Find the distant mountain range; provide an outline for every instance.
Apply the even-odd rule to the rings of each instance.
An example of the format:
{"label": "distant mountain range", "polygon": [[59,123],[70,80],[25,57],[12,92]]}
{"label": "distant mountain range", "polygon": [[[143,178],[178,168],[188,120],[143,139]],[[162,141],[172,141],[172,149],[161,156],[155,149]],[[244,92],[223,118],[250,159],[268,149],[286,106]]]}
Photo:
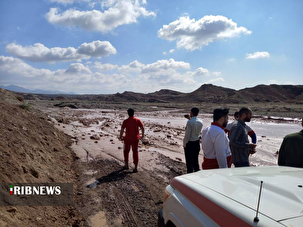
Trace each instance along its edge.
{"label": "distant mountain range", "polygon": [[92,97],[94,100],[120,102],[127,102],[131,101],[138,102],[145,102],[166,103],[170,102],[193,103],[205,102],[208,103],[241,103],[264,102],[290,102],[303,103],[303,85],[259,85],[254,87],[237,90],[222,87],[209,84],[203,84],[201,87],[194,91],[189,93],[184,93],[176,91],[165,89],[156,92],[145,94],[126,91],[126,92],[109,95],[96,95]]}
{"label": "distant mountain range", "polygon": [[31,90],[18,86],[14,85],[4,86],[0,85],[0,89],[1,88],[12,91],[17,92],[24,93],[41,94],[76,94],[74,93],[68,93],[59,91],[43,90],[39,89]]}
{"label": "distant mountain range", "polygon": [[[46,100],[50,99],[67,101],[70,100],[94,101],[117,102],[138,102],[161,103],[168,103],[172,102],[185,103],[198,103],[202,102],[207,103],[233,103],[237,104],[252,103],[280,102],[291,103],[296,103],[303,104],[303,85],[258,85],[254,87],[238,90],[217,86],[210,84],[203,84],[201,87],[194,91],[189,93],[184,93],[166,89],[146,94],[127,91],[120,93],[105,95],[76,95],[50,91],[41,91],[37,90],[30,92],[36,94],[23,94],[25,99],[42,99]],[[28,93],[26,89],[18,92]]]}

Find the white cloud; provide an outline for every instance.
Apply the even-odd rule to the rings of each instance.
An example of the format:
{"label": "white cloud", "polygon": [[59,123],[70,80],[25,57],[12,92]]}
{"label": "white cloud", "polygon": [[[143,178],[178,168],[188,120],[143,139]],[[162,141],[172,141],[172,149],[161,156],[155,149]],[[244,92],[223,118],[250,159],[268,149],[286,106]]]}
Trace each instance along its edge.
{"label": "white cloud", "polygon": [[269,79],[268,84],[280,84],[282,83],[278,83],[278,81],[274,79],[271,80],[270,81]]}
{"label": "white cloud", "polygon": [[208,83],[223,82],[226,81],[224,79],[220,77],[221,78],[216,78],[208,80]]}
{"label": "white cloud", "polygon": [[79,63],[71,64],[67,70],[61,69],[53,71],[46,69],[38,69],[33,67],[19,59],[11,57],[0,56],[0,82],[8,84],[15,84],[16,82],[20,83],[33,85],[34,84],[39,84],[39,88],[49,90],[55,89],[54,85],[58,86],[62,86],[63,92],[70,85],[74,84],[80,85],[85,82],[89,81],[93,75],[89,68]]}
{"label": "white cloud", "polygon": [[51,71],[46,69],[37,69],[25,63],[21,60],[16,58],[10,57],[0,56],[0,71],[0,75],[4,78],[9,76],[10,75],[20,75],[23,77],[35,77],[43,75],[47,75],[51,73]]}
{"label": "white cloud", "polygon": [[246,55],[246,59],[254,59],[265,58],[269,58],[270,56],[271,55],[267,52],[255,52],[252,54],[247,53]]}
{"label": "white cloud", "polygon": [[221,39],[234,37],[243,34],[251,34],[251,31],[250,31],[244,27],[238,27],[236,23],[229,19],[223,16],[214,16],[205,16],[197,21],[194,19],[190,19],[189,16],[180,17],[178,20],[172,22],[168,25],[164,25],[158,32],[158,37],[164,39],[171,41],[177,40],[177,48],[184,48],[191,51],[202,48],[202,46],[207,45],[211,42]]}
{"label": "white cloud", "polygon": [[102,12],[97,10],[87,11],[81,11],[74,9],[69,9],[61,13],[59,11],[57,8],[51,8],[49,12],[46,15],[46,19],[51,23],[55,25],[68,27],[72,26],[76,26],[88,31],[97,31],[106,33],[114,29],[119,26],[126,24],[135,23],[137,22],[137,18],[141,16],[148,17],[154,17],[157,15],[153,12],[148,11],[143,7],[142,7],[139,1],[135,0],[112,0],[103,2],[102,6],[108,8]]}
{"label": "white cloud", "polygon": [[109,63],[103,64],[99,62],[95,62],[93,66],[93,68],[94,68],[101,72],[104,71],[111,71],[117,69],[118,69],[119,66],[118,65],[110,64]]}
{"label": "white cloud", "polygon": [[161,54],[166,55],[167,55],[167,52],[164,52]]}
{"label": "white cloud", "polygon": [[117,0],[103,0],[101,3],[101,5],[102,9],[109,8],[111,7],[119,1]]}
{"label": "white cloud", "polygon": [[106,56],[112,54],[116,54],[116,50],[109,41],[94,41],[91,43],[85,43],[81,44],[78,48],[78,53],[81,54],[90,56],[95,57]]}
{"label": "white cloud", "polygon": [[168,52],[171,53],[175,52],[175,49],[172,49]]}
{"label": "white cloud", "polygon": [[86,74],[90,74],[91,72],[91,71],[88,67],[83,65],[84,64],[78,63],[72,63],[66,71],[66,73],[78,74],[81,73]]}
{"label": "white cloud", "polygon": [[141,63],[137,60],[136,60],[132,62],[128,65],[130,68],[139,69],[137,68],[141,68],[145,65]]}
{"label": "white cloud", "polygon": [[[136,60],[126,65],[119,66],[107,63],[95,62],[84,65],[80,63],[72,63],[65,69],[50,70],[46,69],[37,69],[17,58],[11,57],[0,56],[0,81],[4,84],[16,84],[17,80],[19,85],[27,85],[28,88],[33,87],[48,90],[59,90],[67,92],[88,93],[114,93],[118,91],[130,90],[140,92],[151,92],[160,87],[162,87],[185,91],[185,90],[192,91],[193,90],[191,85],[203,83],[207,77],[213,74],[207,70],[201,67],[193,71],[190,70],[190,64],[182,61],[176,61],[173,59],[165,60],[161,60],[148,64],[144,64]],[[223,81],[223,78],[210,78],[214,81]]]}
{"label": "white cloud", "polygon": [[90,2],[90,0],[50,0],[50,2],[54,3],[54,2],[63,4],[67,5],[65,4],[72,4],[76,2],[80,2],[78,3],[85,2]]}
{"label": "white cloud", "polygon": [[116,54],[116,49],[112,46],[110,42],[106,41],[101,41],[97,40],[99,41],[94,41],[90,43],[84,43],[77,48],[71,47],[64,48],[58,47],[49,48],[40,43],[37,43],[31,46],[24,46],[18,45],[14,43],[8,44],[6,47],[7,52],[16,57],[30,61],[37,62],[48,62],[65,61],[69,61],[87,59],[91,57],[99,57],[106,56],[112,54]]}
{"label": "white cloud", "polygon": [[155,72],[160,70],[175,69],[190,69],[190,64],[186,62],[180,61],[175,61],[174,59],[170,59],[168,60],[159,60],[156,62],[151,64],[145,65],[142,69],[142,73],[148,73]]}
{"label": "white cloud", "polygon": [[166,70],[167,71],[172,70],[172,71],[180,69],[190,69],[190,64],[186,62],[180,61],[175,61],[174,59],[170,59],[168,60],[159,60],[156,62],[149,64],[143,64],[136,60],[127,65],[124,65],[119,68],[119,71],[134,72],[139,72],[143,74],[167,74]]}
{"label": "white cloud", "polygon": [[119,71],[124,72],[141,72],[142,68],[143,68],[144,64],[140,63],[140,62],[136,60],[127,65],[121,65],[123,66],[119,67]]}
{"label": "white cloud", "polygon": [[[11,43],[6,46],[6,51],[12,55],[19,58],[35,62],[41,62],[46,61],[51,62],[65,60],[74,60],[81,59],[81,57],[77,52],[77,50],[73,47],[64,48],[56,47],[50,49],[44,46],[43,44],[39,43],[35,43],[34,45],[30,46],[26,46],[24,47],[20,45],[18,45],[14,43]],[[86,56],[84,57],[88,58],[90,57]]]}
{"label": "white cloud", "polygon": [[216,76],[220,76],[221,74],[221,72],[212,72],[212,75]]}
{"label": "white cloud", "polygon": [[201,67],[200,67],[197,69],[196,70],[193,74],[193,76],[202,76],[210,74],[209,73],[209,71],[208,70]]}

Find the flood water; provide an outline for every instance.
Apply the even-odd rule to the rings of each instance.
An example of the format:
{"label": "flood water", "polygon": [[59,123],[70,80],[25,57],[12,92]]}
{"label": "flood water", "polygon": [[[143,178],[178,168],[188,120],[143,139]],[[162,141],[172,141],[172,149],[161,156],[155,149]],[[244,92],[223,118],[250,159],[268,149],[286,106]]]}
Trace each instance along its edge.
{"label": "flood water", "polygon": [[[295,123],[291,122],[285,123],[277,123],[262,119],[254,119],[252,118],[251,122],[247,123],[255,132],[258,140],[256,150],[258,152],[250,156],[251,165],[259,166],[270,165],[277,165],[277,152],[280,147],[284,137],[288,134],[298,132],[303,129],[300,123]],[[139,118],[144,122],[151,122],[156,123],[161,125],[165,125],[169,124],[173,128],[183,128],[184,130],[187,121],[181,113],[180,116],[157,116],[154,117],[150,116],[140,116]],[[212,115],[208,114],[203,114],[198,116],[203,120],[203,128],[204,128],[210,125],[212,121]],[[233,118],[230,117],[229,123],[233,121]]]}

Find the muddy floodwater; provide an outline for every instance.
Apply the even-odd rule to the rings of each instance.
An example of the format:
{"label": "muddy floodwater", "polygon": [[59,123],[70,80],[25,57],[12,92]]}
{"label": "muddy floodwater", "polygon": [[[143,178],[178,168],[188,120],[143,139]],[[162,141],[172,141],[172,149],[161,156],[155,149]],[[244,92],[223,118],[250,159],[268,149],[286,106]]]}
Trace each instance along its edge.
{"label": "muddy floodwater", "polygon": [[[180,110],[172,110],[168,111],[144,112],[136,112],[136,117],[140,118],[144,124],[145,128],[145,134],[148,141],[148,146],[140,146],[141,151],[145,150],[158,152],[174,160],[185,162],[182,142],[184,135],[184,131],[187,120],[184,116],[185,113],[176,112]],[[49,109],[48,113],[56,118],[61,117],[67,119],[69,123],[64,130],[68,133],[80,137],[84,133],[88,133],[92,132],[99,133],[108,134],[114,137],[116,141],[110,141],[119,144],[119,154],[122,145],[121,141],[117,140],[122,121],[128,117],[126,113],[108,109],[96,109],[90,110],[80,109],[74,110],[65,108],[60,110],[56,109]],[[247,123],[257,134],[257,153],[251,155],[250,159],[251,165],[257,166],[268,165],[276,165],[277,161],[277,153],[285,135],[296,132],[301,131],[301,125],[297,122],[290,120],[280,123],[276,120],[263,118],[252,118],[251,122]],[[198,116],[203,120],[203,127],[209,126],[212,121],[212,114],[203,114]],[[99,150],[100,144],[91,144],[90,148],[92,155],[97,155]],[[201,152],[199,158],[201,164],[203,159],[203,152]],[[113,153],[116,153],[117,148],[112,147],[109,149],[114,149]],[[89,125],[83,125],[85,121],[89,121]],[[229,122],[233,120],[231,116]],[[73,132],[69,131],[73,128]],[[108,146],[105,142],[104,146]],[[79,141],[83,143],[84,141]]]}
{"label": "muddy floodwater", "polygon": [[[276,153],[279,149],[285,135],[296,132],[300,131],[302,128],[300,124],[290,120],[286,123],[275,123],[273,119],[272,121],[265,119],[252,119],[252,122],[247,123],[255,132],[257,136],[257,154],[251,155],[250,159],[251,165],[257,166],[270,165],[277,165],[277,153]],[[142,120],[151,123],[165,125],[169,125],[172,129],[178,129],[180,128],[184,130],[187,121],[181,113],[179,117],[171,117],[167,116],[165,119],[163,116],[159,117],[155,116],[151,117],[141,117]],[[203,128],[209,126],[212,121],[212,116],[208,114],[203,114],[199,116],[203,121]],[[200,154],[200,163],[202,159],[203,154]],[[182,139],[178,143],[182,144]],[[232,122],[231,118],[228,122]],[[183,154],[181,149],[180,153]],[[161,153],[167,153],[166,151]]]}
{"label": "muddy floodwater", "polygon": [[[80,194],[75,202],[80,212],[86,216],[90,226],[139,226],[152,227],[157,225],[157,212],[161,209],[164,189],[171,181],[175,177],[186,173],[185,160],[183,146],[184,133],[187,120],[181,110],[142,112],[134,113],[144,124],[146,139],[139,144],[139,160],[138,173],[133,173],[132,152],[130,154],[130,170],[123,170],[123,142],[119,140],[120,128],[124,119],[128,118],[127,112],[108,109],[91,109],[49,108],[44,110],[56,127],[72,137],[73,141],[72,148],[79,159],[77,170],[81,173],[76,187]],[[285,135],[302,130],[296,120],[289,120],[280,122],[274,119],[258,117],[253,119],[248,125],[257,133],[257,152],[249,158],[251,166],[277,165],[277,153]],[[212,121],[212,114],[200,114],[199,116],[203,121],[203,127],[209,126]],[[198,163],[202,164],[203,152],[201,150]]]}

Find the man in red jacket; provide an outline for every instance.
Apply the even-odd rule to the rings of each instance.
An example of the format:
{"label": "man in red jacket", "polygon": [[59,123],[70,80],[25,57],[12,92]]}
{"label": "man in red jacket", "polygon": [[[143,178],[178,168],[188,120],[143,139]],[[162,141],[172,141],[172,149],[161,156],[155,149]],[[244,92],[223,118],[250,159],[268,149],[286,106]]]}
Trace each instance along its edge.
{"label": "man in red jacket", "polygon": [[[132,147],[133,155],[133,160],[135,167],[133,171],[133,172],[137,172],[138,160],[138,149],[139,139],[144,137],[144,130],[143,123],[139,119],[134,117],[134,110],[132,109],[128,109],[128,113],[129,117],[128,119],[124,120],[120,131],[120,139],[125,141],[124,142],[124,158],[125,164],[124,169],[129,169],[128,163],[129,155],[130,148]],[[141,129],[142,137],[140,137],[139,131],[139,127]],[[125,137],[123,137],[123,134],[126,129]]]}

